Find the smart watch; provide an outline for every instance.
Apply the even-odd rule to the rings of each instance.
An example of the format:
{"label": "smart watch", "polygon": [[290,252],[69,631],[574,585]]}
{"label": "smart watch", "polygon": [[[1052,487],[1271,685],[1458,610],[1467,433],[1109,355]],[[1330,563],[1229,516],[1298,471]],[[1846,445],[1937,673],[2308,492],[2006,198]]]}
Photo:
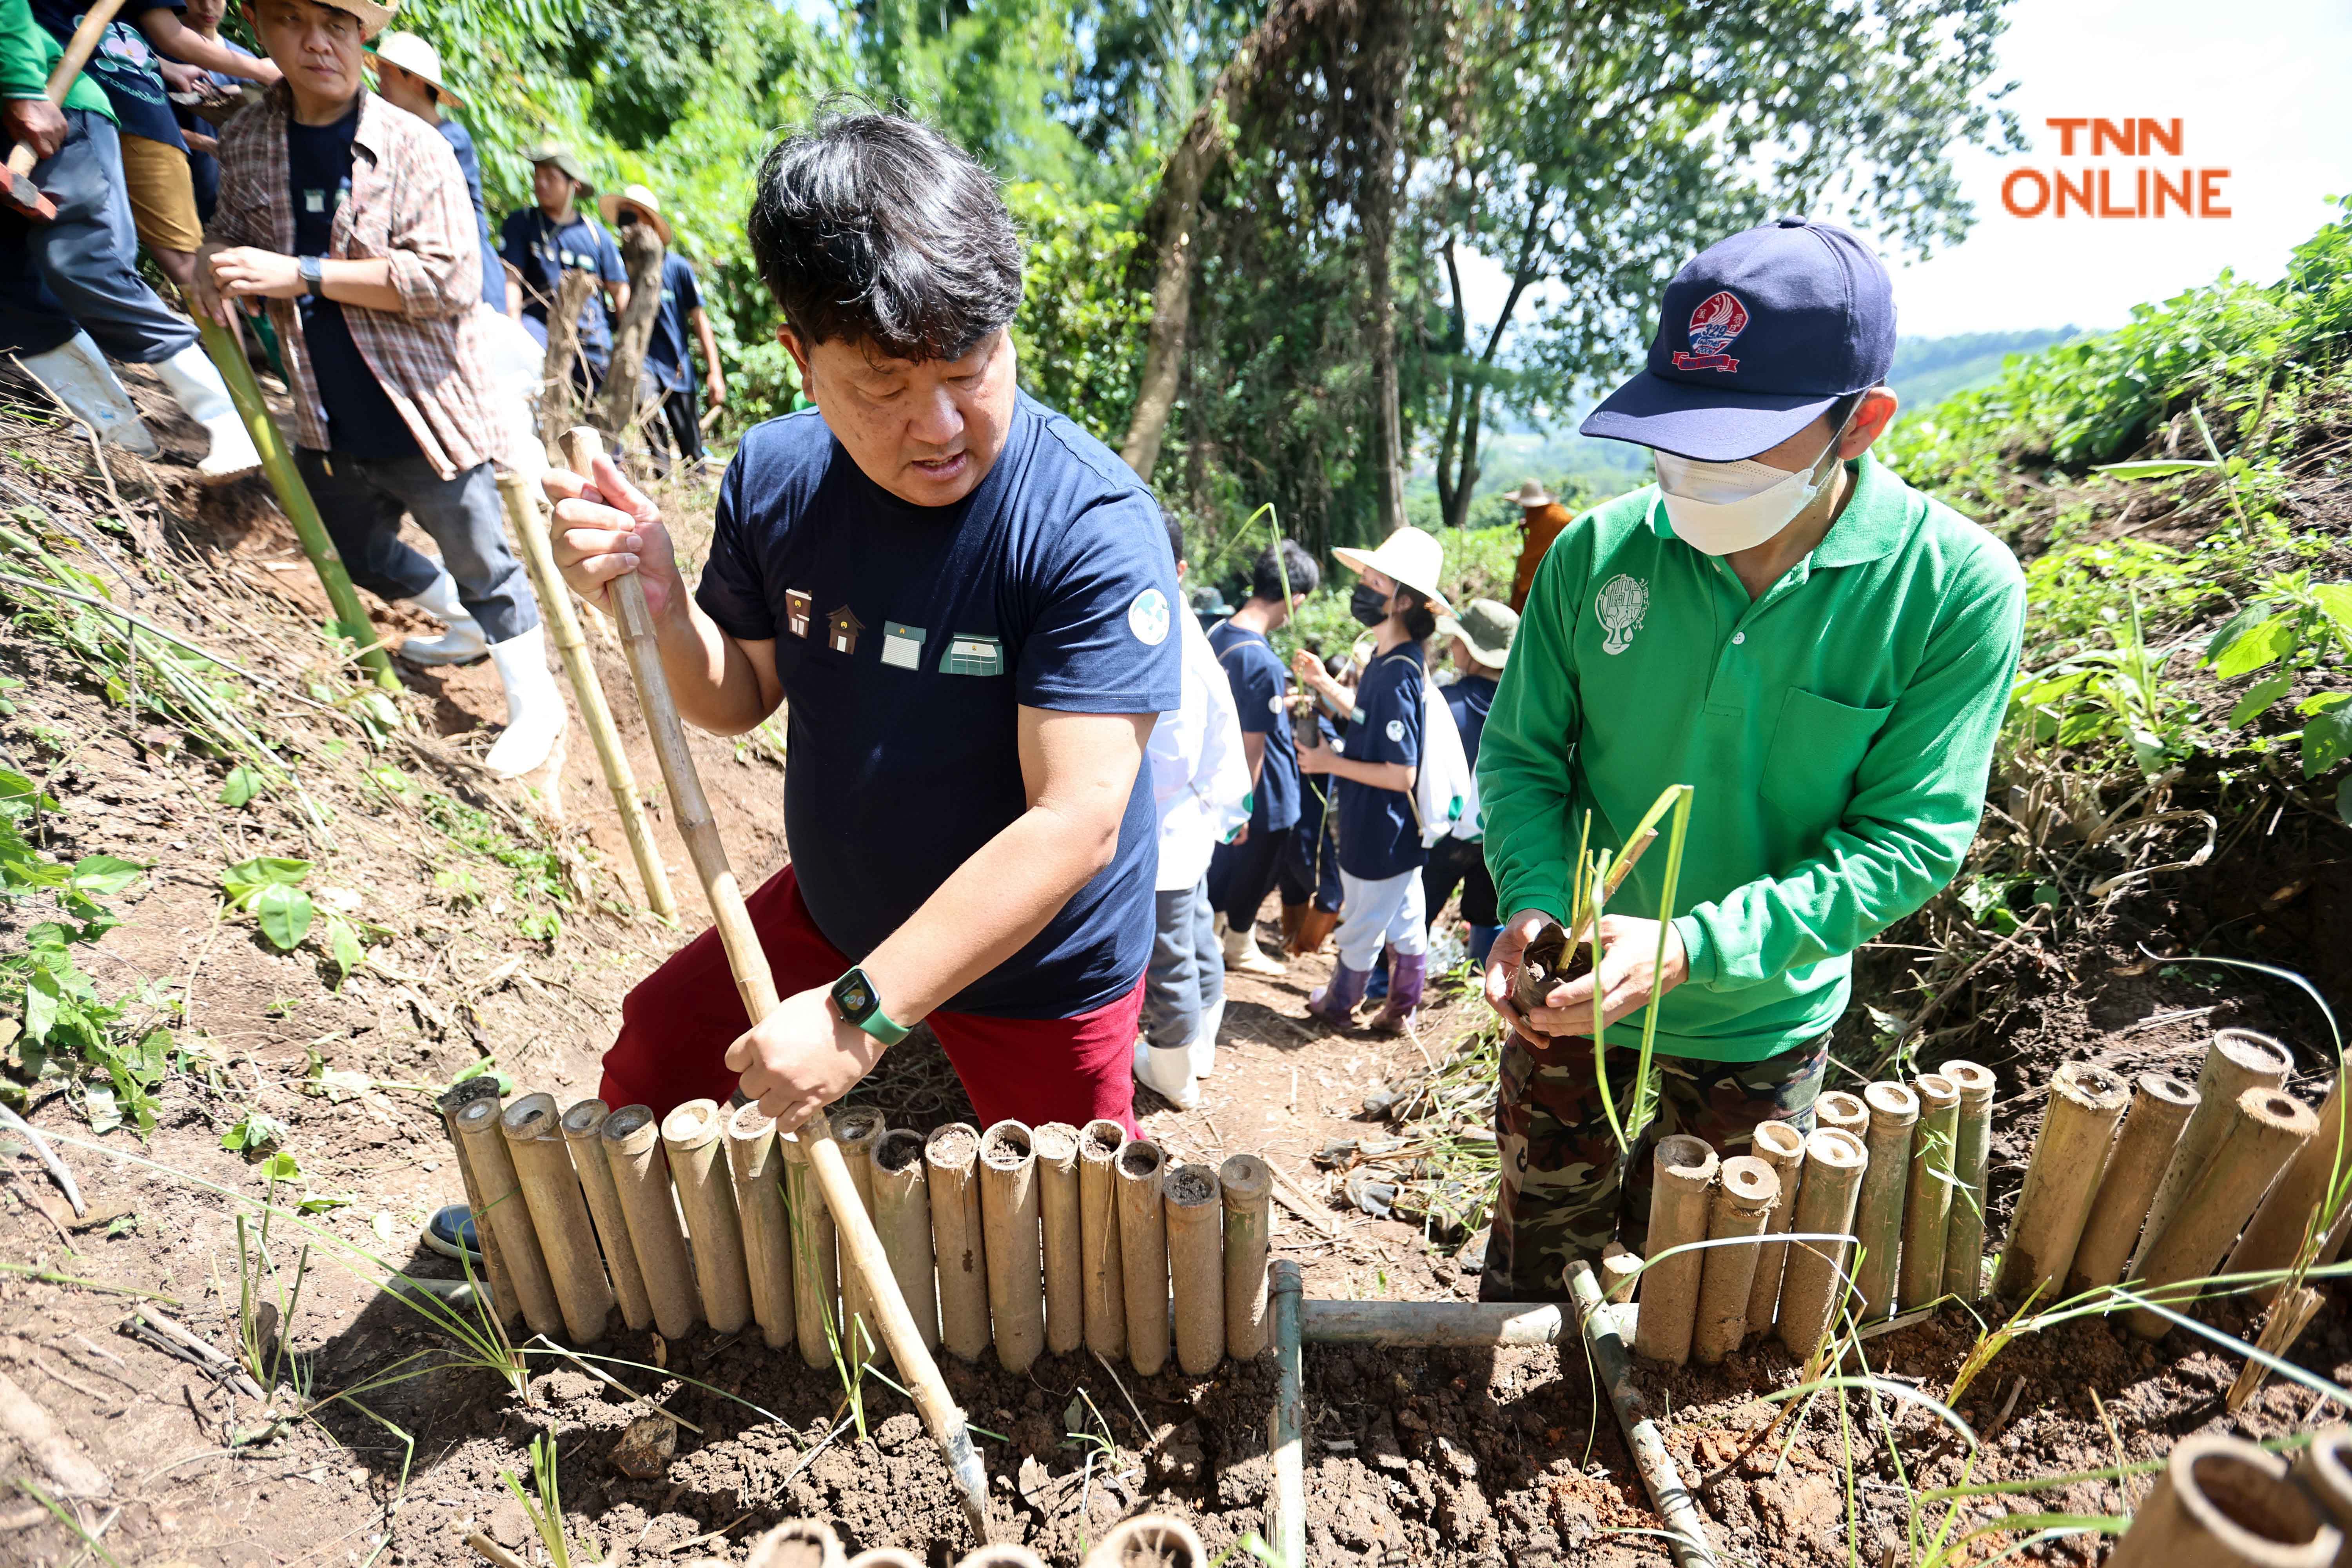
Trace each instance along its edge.
{"label": "smart watch", "polygon": [[831,996],[843,1019],[868,1034],[886,1047],[897,1044],[905,1038],[909,1030],[888,1018],[882,1011],[877,992],[861,967],[853,966],[831,987]]}
{"label": "smart watch", "polygon": [[311,298],[323,298],[323,266],[321,257],[306,256],[299,258],[299,270],[305,286],[305,293]]}

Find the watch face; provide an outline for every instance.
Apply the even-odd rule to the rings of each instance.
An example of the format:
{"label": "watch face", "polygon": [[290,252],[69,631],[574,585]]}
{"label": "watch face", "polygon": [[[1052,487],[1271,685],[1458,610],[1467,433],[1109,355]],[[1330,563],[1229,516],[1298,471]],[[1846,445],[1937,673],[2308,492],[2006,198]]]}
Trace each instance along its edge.
{"label": "watch face", "polygon": [[853,975],[845,980],[841,990],[837,994],[837,999],[845,1014],[854,1019],[861,1017],[875,1005],[873,993],[860,976]]}

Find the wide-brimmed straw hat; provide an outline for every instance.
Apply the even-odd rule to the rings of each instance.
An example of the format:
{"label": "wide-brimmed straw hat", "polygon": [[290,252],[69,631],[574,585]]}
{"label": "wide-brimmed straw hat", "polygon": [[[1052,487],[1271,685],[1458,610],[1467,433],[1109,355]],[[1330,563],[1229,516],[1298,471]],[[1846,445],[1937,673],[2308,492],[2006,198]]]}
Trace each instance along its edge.
{"label": "wide-brimmed straw hat", "polygon": [[578,158],[569,148],[559,143],[550,142],[532,147],[526,154],[527,161],[534,165],[551,164],[560,169],[579,186],[581,195],[594,195],[594,188]]}
{"label": "wide-brimmed straw hat", "polygon": [[1510,499],[1514,503],[1523,508],[1535,508],[1553,504],[1557,498],[1534,478],[1528,478]]}
{"label": "wide-brimmed straw hat", "polygon": [[672,230],[661,214],[658,197],[650,188],[641,184],[630,184],[616,195],[605,195],[598,198],[599,210],[607,224],[617,224],[619,211],[625,205],[635,209],[651,225],[666,245],[672,243]]}
{"label": "wide-brimmed straw hat", "polygon": [[462,97],[446,82],[438,50],[418,35],[404,31],[391,31],[377,39],[374,51],[380,62],[395,66],[436,89],[441,106],[460,110],[465,106]]}
{"label": "wide-brimmed straw hat", "polygon": [[1453,608],[1439,587],[1444,563],[1442,545],[1432,534],[1409,524],[1391,532],[1376,550],[1367,552],[1347,547],[1334,548],[1333,556],[1360,574],[1370,569],[1423,595],[1439,612],[1450,614]]}
{"label": "wide-brimmed straw hat", "polygon": [[319,0],[320,4],[352,16],[361,22],[362,39],[373,39],[388,25],[398,9],[399,0],[393,0],[389,5],[379,5],[371,0]]}
{"label": "wide-brimmed straw hat", "polygon": [[1473,658],[1480,665],[1497,671],[1504,668],[1521,617],[1504,604],[1486,597],[1471,601],[1458,619],[1450,615],[1437,616],[1436,633],[1443,637],[1457,637],[1467,647]]}

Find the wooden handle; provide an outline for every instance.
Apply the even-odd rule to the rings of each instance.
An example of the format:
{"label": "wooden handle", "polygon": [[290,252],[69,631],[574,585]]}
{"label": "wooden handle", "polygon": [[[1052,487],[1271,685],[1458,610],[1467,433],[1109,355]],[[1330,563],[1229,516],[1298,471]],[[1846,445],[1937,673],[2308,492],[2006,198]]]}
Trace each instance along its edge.
{"label": "wooden handle", "polygon": [[[756,1026],[780,1005],[772,973],[710,812],[661,660],[654,623],[641,581],[634,572],[612,581],[612,598],[622,629],[624,648],[682,835],[695,863],[748,1016]],[[920,1335],[826,1118],[820,1110],[798,1129],[798,1136],[835,1222],[841,1258],[858,1278],[877,1312],[884,1342],[907,1382],[928,1431],[940,1446],[961,1489],[973,1529],[983,1543],[989,1539],[984,1474],[962,1417]],[[560,437],[566,466],[578,477],[592,480],[594,460],[604,453],[602,435],[593,427],[574,426]]]}
{"label": "wooden handle", "polygon": [[80,20],[49,77],[46,88],[47,98],[54,105],[61,106],[73,82],[87,65],[104,33],[121,9],[124,0],[96,0]]}

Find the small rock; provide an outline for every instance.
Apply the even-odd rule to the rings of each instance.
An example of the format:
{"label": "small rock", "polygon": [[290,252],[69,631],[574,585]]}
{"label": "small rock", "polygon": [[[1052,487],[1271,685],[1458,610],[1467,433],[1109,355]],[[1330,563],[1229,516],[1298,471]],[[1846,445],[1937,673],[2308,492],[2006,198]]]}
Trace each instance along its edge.
{"label": "small rock", "polygon": [[677,1447],[677,1423],[667,1415],[651,1413],[629,1423],[610,1455],[613,1467],[623,1474],[640,1480],[658,1479],[666,1475]]}
{"label": "small rock", "polygon": [[1408,1468],[1409,1461],[1399,1445],[1390,1415],[1383,1414],[1375,1418],[1366,1435],[1365,1444],[1368,1456],[1378,1468],[1392,1470],[1402,1470]]}

